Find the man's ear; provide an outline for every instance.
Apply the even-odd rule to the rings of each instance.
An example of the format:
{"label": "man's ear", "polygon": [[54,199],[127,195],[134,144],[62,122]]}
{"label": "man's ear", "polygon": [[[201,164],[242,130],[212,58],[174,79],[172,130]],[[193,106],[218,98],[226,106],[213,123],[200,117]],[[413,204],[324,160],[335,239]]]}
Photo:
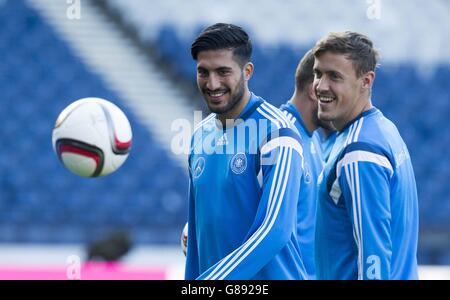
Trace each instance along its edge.
{"label": "man's ear", "polygon": [[313,82],[310,82],[312,83],[308,84],[307,88],[307,92],[308,98],[314,101],[317,101],[317,99],[315,91]]}
{"label": "man's ear", "polygon": [[247,82],[252,77],[254,69],[254,67],[253,63],[249,62],[245,64],[244,69],[244,78]]}
{"label": "man's ear", "polygon": [[362,91],[367,90],[371,90],[373,83],[375,79],[375,72],[371,71],[368,72],[362,76],[362,87],[361,85]]}

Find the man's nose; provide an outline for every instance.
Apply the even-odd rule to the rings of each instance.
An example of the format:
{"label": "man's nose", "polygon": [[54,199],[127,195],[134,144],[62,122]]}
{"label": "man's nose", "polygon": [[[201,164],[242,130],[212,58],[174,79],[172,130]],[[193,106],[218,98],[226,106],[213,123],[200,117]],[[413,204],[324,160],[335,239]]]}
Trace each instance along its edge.
{"label": "man's nose", "polygon": [[210,74],[210,76],[208,78],[206,86],[209,90],[213,90],[212,91],[217,89],[220,88],[220,80],[217,75],[213,74]]}
{"label": "man's nose", "polygon": [[329,90],[329,85],[328,80],[322,77],[323,78],[317,79],[316,80],[316,92],[330,91]]}

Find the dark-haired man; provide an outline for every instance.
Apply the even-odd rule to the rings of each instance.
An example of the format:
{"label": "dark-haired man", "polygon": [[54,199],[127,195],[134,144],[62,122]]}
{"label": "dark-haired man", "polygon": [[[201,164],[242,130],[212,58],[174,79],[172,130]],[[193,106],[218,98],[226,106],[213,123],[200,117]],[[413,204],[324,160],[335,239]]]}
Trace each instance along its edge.
{"label": "dark-haired man", "polygon": [[313,75],[314,55],[310,49],[303,57],[297,66],[295,77],[295,90],[293,95],[289,101],[280,108],[286,115],[297,130],[301,138],[303,147],[303,155],[304,159],[302,168],[303,174],[301,180],[300,192],[298,196],[297,235],[303,260],[309,279],[315,279],[314,244],[316,213],[317,191],[317,180],[319,175],[323,168],[324,162],[319,136],[315,133],[315,129],[322,128],[327,131],[333,131],[334,129],[330,122],[323,122],[318,119],[318,105],[313,86],[314,73]]}
{"label": "dark-haired man", "polygon": [[306,276],[296,237],[297,201],[301,177],[302,149],[299,138],[282,112],[248,90],[248,82],[253,72],[253,65],[250,61],[252,49],[250,39],[243,29],[231,24],[218,23],[205,29],[194,41],[191,48],[192,57],[197,61],[197,84],[212,114],[202,121],[194,131],[189,158],[190,174],[190,195],[189,202],[187,255],[185,279],[304,279]]}
{"label": "dark-haired man", "polygon": [[408,150],[395,125],[371,104],[371,90],[375,77],[375,68],[377,64],[377,52],[369,38],[361,34],[353,32],[330,33],[318,42],[313,50],[315,58],[314,69],[315,76],[314,87],[319,102],[318,113],[319,118],[324,121],[331,121],[338,132],[335,143],[323,172],[319,179],[319,195],[317,212],[315,257],[317,279],[417,279],[418,205],[415,178]]}

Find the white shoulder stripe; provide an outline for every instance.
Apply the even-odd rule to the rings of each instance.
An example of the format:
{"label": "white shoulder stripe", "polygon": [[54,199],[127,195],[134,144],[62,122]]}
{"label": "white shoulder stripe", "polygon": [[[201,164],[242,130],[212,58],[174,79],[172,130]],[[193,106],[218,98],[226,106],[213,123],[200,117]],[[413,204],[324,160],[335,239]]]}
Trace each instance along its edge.
{"label": "white shoulder stripe", "polygon": [[290,127],[294,128],[295,126],[295,117],[289,112],[284,110],[282,111],[287,118],[288,120],[292,126]]}
{"label": "white shoulder stripe", "polygon": [[271,140],[267,143],[261,148],[261,155],[265,155],[265,154],[269,153],[276,148],[284,146],[291,148],[292,148],[297,151],[300,155],[301,156],[303,156],[303,152],[302,147],[298,141],[291,137],[287,136],[280,136],[282,137],[278,137]]}
{"label": "white shoulder stripe", "polygon": [[364,117],[362,117],[361,119],[360,117],[359,123],[356,129],[355,135],[353,141],[354,142],[356,142],[358,140],[359,136],[362,126],[364,119]]}
{"label": "white shoulder stripe", "polygon": [[266,102],[265,102],[261,105],[265,110],[269,111],[275,116],[279,119],[280,119],[286,122],[287,120],[287,118],[281,113],[282,112],[270,104]]}
{"label": "white shoulder stripe", "polygon": [[350,127],[348,132],[346,138],[344,145],[345,146],[347,146],[349,142],[350,136],[353,128],[355,124],[352,124]]}
{"label": "white shoulder stripe", "polygon": [[287,119],[291,121],[292,120],[292,116],[291,113],[290,113],[287,111],[283,110],[282,112],[287,118]]}
{"label": "white shoulder stripe", "polygon": [[360,119],[359,119],[353,124],[352,128],[349,140],[348,139],[348,144],[352,143],[352,142],[354,139],[355,133],[359,125],[360,121]]}
{"label": "white shoulder stripe", "polygon": [[346,140],[345,145],[346,146],[351,143],[351,140],[352,142],[354,132],[358,124],[359,120],[357,121],[351,125],[349,131],[348,130],[348,135]]}
{"label": "white shoulder stripe", "polygon": [[276,108],[269,104],[265,102],[260,107],[270,114],[275,118],[280,121],[281,124],[285,127],[290,127],[289,124],[289,122],[285,116]]}
{"label": "white shoulder stripe", "polygon": [[289,120],[292,125],[295,125],[295,121],[296,121],[295,117],[290,113],[288,113],[288,115],[287,115]]}
{"label": "white shoulder stripe", "polygon": [[275,125],[276,129],[280,129],[281,127],[281,125],[279,121],[270,116],[259,107],[258,106],[257,110],[260,114],[269,120]]}
{"label": "white shoulder stripe", "polygon": [[337,164],[337,177],[341,176],[340,175],[341,169],[344,164],[344,166],[355,162],[371,162],[381,166],[389,170],[391,178],[393,174],[393,168],[391,164],[388,159],[384,156],[371,152],[360,150],[357,151],[353,151],[346,154]]}
{"label": "white shoulder stripe", "polygon": [[211,114],[197,124],[194,128],[194,133],[200,128],[208,122],[214,117],[217,115],[213,113]]}

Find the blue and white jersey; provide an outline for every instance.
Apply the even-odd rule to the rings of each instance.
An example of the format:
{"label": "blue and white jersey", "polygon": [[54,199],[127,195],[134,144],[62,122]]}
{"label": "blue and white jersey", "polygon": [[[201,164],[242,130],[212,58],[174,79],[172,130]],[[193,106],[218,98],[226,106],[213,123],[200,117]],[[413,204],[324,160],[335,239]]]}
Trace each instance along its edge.
{"label": "blue and white jersey", "polygon": [[316,229],[316,273],[318,279],[417,279],[418,203],[415,178],[408,150],[395,125],[390,121],[375,107],[362,114],[350,123],[337,135],[335,144],[323,172],[319,178],[319,193]]}
{"label": "blue and white jersey", "polygon": [[320,142],[322,152],[322,156],[325,163],[328,160],[331,150],[334,144],[336,139],[337,131],[332,131],[334,132],[329,133],[329,135],[325,135],[323,128],[319,128],[313,133]]}
{"label": "blue and white jersey", "polygon": [[321,146],[317,136],[309,132],[306,127],[300,114],[292,103],[288,102],[280,108],[286,115],[290,121],[296,128],[302,140],[303,152],[303,167],[299,165],[298,168],[302,168],[303,171],[298,202],[297,229],[297,237],[299,241],[301,253],[306,270],[310,279],[315,279],[315,266],[314,257],[316,210],[317,194],[317,179],[323,168],[324,164],[321,151]]}
{"label": "blue and white jersey", "polygon": [[302,149],[299,138],[282,112],[260,98],[252,94],[249,102],[242,112],[234,126],[223,129],[216,120],[216,115],[212,114],[200,123],[193,135],[189,159],[190,171],[190,191],[188,221],[188,244],[185,279],[305,279],[306,275],[296,236],[297,202],[301,179]]}

